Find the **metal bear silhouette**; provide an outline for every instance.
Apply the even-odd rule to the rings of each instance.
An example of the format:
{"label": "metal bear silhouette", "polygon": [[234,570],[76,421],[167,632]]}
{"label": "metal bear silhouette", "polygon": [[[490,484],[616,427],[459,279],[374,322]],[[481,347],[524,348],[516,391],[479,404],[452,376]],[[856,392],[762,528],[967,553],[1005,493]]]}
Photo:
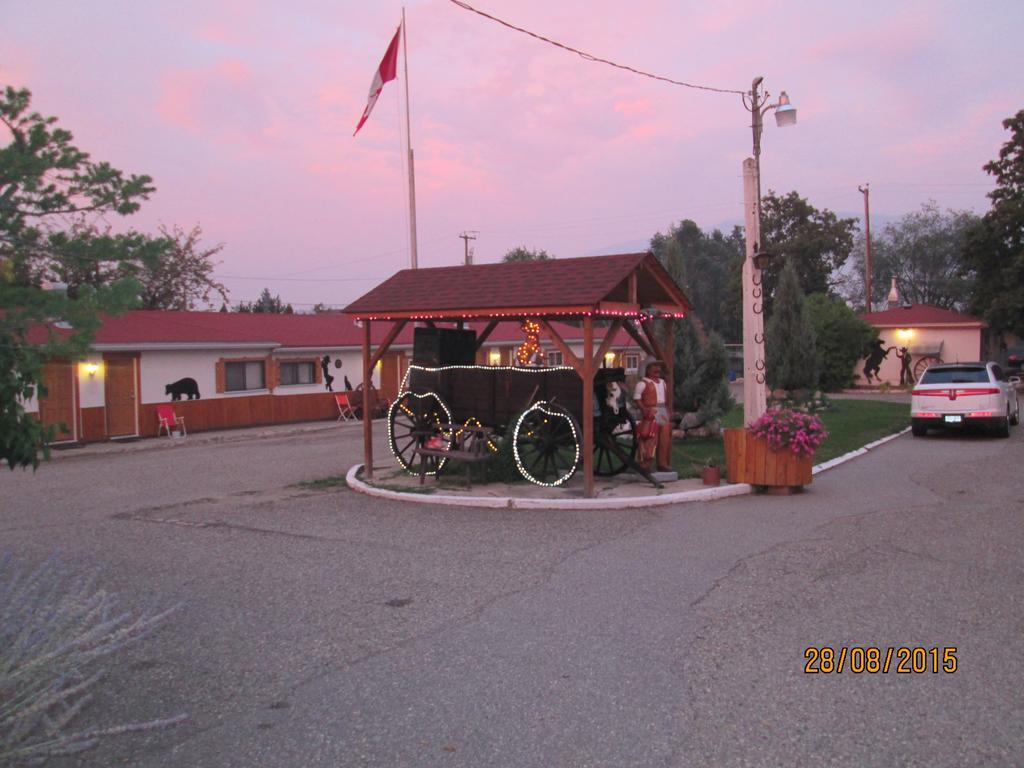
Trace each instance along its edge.
{"label": "metal bear silhouette", "polygon": [[165,395],[171,395],[172,401],[180,401],[183,395],[187,395],[189,400],[200,399],[200,394],[197,382],[192,378],[183,378],[165,386]]}

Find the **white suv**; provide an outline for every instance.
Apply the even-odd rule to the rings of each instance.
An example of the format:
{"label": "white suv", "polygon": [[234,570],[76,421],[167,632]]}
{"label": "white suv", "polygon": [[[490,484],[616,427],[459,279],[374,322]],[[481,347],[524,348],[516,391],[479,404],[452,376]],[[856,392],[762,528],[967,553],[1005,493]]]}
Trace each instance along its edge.
{"label": "white suv", "polygon": [[961,428],[972,425],[991,427],[1000,437],[1009,437],[1010,426],[1018,424],[1020,413],[1017,389],[1021,379],[1015,375],[1008,379],[997,363],[978,363],[936,364],[928,368],[912,391],[911,410],[912,431],[914,436],[924,436],[930,428]]}

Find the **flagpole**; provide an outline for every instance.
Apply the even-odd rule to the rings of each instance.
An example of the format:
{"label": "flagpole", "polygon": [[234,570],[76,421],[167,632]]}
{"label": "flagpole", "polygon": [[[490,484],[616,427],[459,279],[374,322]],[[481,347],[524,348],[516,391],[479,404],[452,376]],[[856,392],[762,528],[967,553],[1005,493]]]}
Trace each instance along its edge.
{"label": "flagpole", "polygon": [[405,7],[402,11],[402,37],[405,90],[406,121],[407,125],[406,136],[406,145],[408,161],[409,220],[410,228],[410,260],[412,269],[418,269],[417,238],[415,195],[414,160],[413,151],[411,147],[411,140],[409,96],[408,60],[406,44],[407,32],[405,18]]}

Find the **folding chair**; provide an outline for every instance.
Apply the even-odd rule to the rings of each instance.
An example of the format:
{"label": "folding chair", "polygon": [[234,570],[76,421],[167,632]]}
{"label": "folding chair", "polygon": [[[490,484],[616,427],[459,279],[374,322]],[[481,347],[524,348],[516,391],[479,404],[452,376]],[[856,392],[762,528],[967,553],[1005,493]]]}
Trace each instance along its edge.
{"label": "folding chair", "polygon": [[158,437],[165,429],[168,437],[172,437],[172,430],[180,430],[182,437],[188,436],[185,426],[185,420],[183,416],[176,416],[172,405],[157,405],[157,415],[159,423],[158,432]]}
{"label": "folding chair", "polygon": [[357,416],[353,407],[350,402],[348,393],[335,393],[334,397],[339,411],[338,421],[357,420]]}

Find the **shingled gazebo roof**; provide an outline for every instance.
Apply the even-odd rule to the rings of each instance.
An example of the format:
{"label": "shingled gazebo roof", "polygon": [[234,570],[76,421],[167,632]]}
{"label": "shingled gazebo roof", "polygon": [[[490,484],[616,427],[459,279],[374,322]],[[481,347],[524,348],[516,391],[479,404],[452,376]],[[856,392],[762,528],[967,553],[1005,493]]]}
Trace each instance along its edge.
{"label": "shingled gazebo roof", "polygon": [[[651,307],[670,313],[686,314],[690,308],[688,300],[661,264],[650,252],[604,256],[402,270],[347,306],[344,312],[362,319],[469,317],[496,317],[514,315],[581,315],[606,311],[610,314]],[[631,286],[631,278],[635,275],[635,290]]]}

